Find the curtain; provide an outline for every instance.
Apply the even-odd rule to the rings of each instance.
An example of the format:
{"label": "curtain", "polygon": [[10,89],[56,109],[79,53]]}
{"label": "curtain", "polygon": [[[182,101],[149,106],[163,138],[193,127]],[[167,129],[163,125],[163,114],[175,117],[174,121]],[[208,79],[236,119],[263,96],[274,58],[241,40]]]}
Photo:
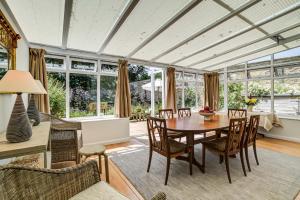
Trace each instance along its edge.
{"label": "curtain", "polygon": [[174,112],[176,112],[176,91],[175,68],[169,67],[167,69],[167,102],[166,104],[168,109],[173,109]]}
{"label": "curtain", "polygon": [[214,110],[218,110],[219,102],[219,74],[216,72],[212,72],[214,73],[205,73],[204,76],[205,91],[204,104],[205,106],[209,106],[210,108]]}
{"label": "curtain", "polygon": [[118,75],[116,92],[115,101],[115,112],[118,117],[123,118],[130,117],[131,113],[131,96],[129,84],[128,73],[128,61],[124,60],[119,60],[118,69]]}
{"label": "curtain", "polygon": [[[45,50],[43,49],[36,49],[30,48],[29,51],[29,70],[35,80],[40,80],[46,91],[48,91],[48,84],[46,68],[45,60],[44,56],[45,54]],[[49,113],[50,113],[49,102],[49,98],[48,94],[43,94],[45,95],[35,95],[35,99],[37,107],[40,112]]]}

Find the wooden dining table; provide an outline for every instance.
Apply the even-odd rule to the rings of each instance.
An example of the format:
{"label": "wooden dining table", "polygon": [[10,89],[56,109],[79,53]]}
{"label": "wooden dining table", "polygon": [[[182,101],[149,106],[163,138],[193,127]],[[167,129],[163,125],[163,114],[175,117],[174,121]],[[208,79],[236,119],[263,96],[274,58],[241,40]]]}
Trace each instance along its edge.
{"label": "wooden dining table", "polygon": [[[193,164],[197,166],[204,174],[205,170],[204,161],[202,164],[195,159],[194,149],[195,145],[208,138],[206,135],[207,132],[215,132],[215,135],[209,137],[217,137],[221,135],[221,130],[229,127],[230,118],[226,115],[222,115],[218,114],[210,117],[212,118],[208,121],[203,119],[205,118],[199,114],[192,114],[190,117],[176,118],[167,119],[166,122],[167,130],[172,131],[179,132],[186,136],[186,141],[189,148],[192,149]],[[177,159],[182,160],[189,162],[188,157],[178,156]],[[203,134],[203,138],[195,140],[195,135],[199,134]],[[205,158],[205,152],[202,148],[202,160],[206,159]]]}

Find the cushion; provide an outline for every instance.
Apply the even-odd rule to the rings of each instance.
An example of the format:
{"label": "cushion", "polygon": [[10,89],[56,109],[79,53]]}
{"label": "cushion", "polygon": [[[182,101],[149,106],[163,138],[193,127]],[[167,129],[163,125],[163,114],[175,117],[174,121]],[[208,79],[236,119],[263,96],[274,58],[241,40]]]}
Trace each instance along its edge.
{"label": "cushion", "polygon": [[[169,139],[170,153],[173,153],[184,152],[186,148],[186,144],[179,142],[175,141],[177,140]],[[159,140],[156,144],[159,148],[160,144],[160,141]]]}
{"label": "cushion", "polygon": [[114,200],[130,200],[118,192],[108,184],[105,182],[103,181],[101,181],[85,190],[72,197],[71,200]]}
{"label": "cushion", "polygon": [[211,148],[216,150],[219,151],[223,151],[221,152],[225,151],[227,137],[220,137],[222,138],[217,138],[212,140],[203,142],[203,143],[207,148]]}

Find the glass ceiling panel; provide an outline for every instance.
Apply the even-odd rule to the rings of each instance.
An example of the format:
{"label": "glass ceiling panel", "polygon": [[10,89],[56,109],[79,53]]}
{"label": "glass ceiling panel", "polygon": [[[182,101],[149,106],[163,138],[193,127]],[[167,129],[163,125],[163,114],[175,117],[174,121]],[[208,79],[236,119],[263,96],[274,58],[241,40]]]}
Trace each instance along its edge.
{"label": "glass ceiling panel", "polygon": [[236,9],[249,1],[250,0],[223,0],[223,2],[227,4],[229,6],[234,9]]}
{"label": "glass ceiling panel", "polygon": [[63,26],[64,10],[65,0],[53,0],[49,1],[33,0],[8,0],[7,3],[14,15],[26,37],[28,41],[35,43],[39,43],[56,46],[62,46],[62,34]]}
{"label": "glass ceiling panel", "polygon": [[[227,50],[231,49],[238,46],[252,41],[265,36],[264,34],[259,31],[255,30],[252,30],[230,40],[214,47],[204,51],[191,57],[181,61],[179,63],[175,63],[181,66],[186,66],[198,61],[203,60],[210,57],[223,52]],[[213,42],[214,43],[217,41]]]}
{"label": "glass ceiling panel", "polygon": [[203,1],[190,11],[162,33],[134,55],[132,56],[135,58],[150,60],[156,56],[162,53],[180,42],[194,34],[205,27],[219,19],[229,12],[214,2],[212,1]]}
{"label": "glass ceiling panel", "polygon": [[71,21],[70,22],[70,27],[67,47],[70,48],[83,50],[97,52],[100,48],[124,9],[129,0],[120,0],[116,1],[108,0],[74,0],[73,4]]}
{"label": "glass ceiling panel", "polygon": [[285,38],[292,36],[293,36],[300,33],[300,27],[293,29],[289,31],[285,32],[281,34],[280,35]]}
{"label": "glass ceiling panel", "polygon": [[126,56],[131,52],[143,42],[171,18],[189,3],[192,0],[163,0],[165,1],[157,0],[145,0],[139,2],[130,15],[118,31],[104,50],[104,53],[117,55]]}
{"label": "glass ceiling panel", "polygon": [[269,17],[289,7],[298,2],[300,1],[298,0],[263,0],[246,10],[241,13],[241,15],[245,17],[254,23],[256,23]]}
{"label": "glass ceiling panel", "polygon": [[169,63],[177,60],[206,47],[216,42],[236,33],[245,28],[249,26],[246,22],[237,17],[233,17],[220,25],[209,31],[191,41],[184,45],[171,52],[165,56],[157,60],[159,62],[164,62]]}
{"label": "glass ceiling panel", "polygon": [[293,25],[300,22],[300,10],[297,10],[295,11],[277,19],[273,21],[262,26],[261,27],[261,28],[270,33],[275,32],[281,29],[292,26]]}
{"label": "glass ceiling panel", "polygon": [[292,48],[300,46],[300,39],[293,41],[286,44],[286,46],[289,46],[287,47]]}

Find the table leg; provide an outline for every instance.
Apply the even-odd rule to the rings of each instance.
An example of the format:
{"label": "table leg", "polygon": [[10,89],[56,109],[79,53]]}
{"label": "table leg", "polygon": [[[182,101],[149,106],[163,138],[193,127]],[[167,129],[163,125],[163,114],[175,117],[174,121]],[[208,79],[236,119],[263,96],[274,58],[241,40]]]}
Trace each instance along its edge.
{"label": "table leg", "polygon": [[104,153],[105,165],[105,170],[106,178],[106,182],[109,183],[109,174],[108,161],[108,157],[106,153]]}
{"label": "table leg", "polygon": [[48,150],[44,151],[44,168],[47,168],[47,151]]}

